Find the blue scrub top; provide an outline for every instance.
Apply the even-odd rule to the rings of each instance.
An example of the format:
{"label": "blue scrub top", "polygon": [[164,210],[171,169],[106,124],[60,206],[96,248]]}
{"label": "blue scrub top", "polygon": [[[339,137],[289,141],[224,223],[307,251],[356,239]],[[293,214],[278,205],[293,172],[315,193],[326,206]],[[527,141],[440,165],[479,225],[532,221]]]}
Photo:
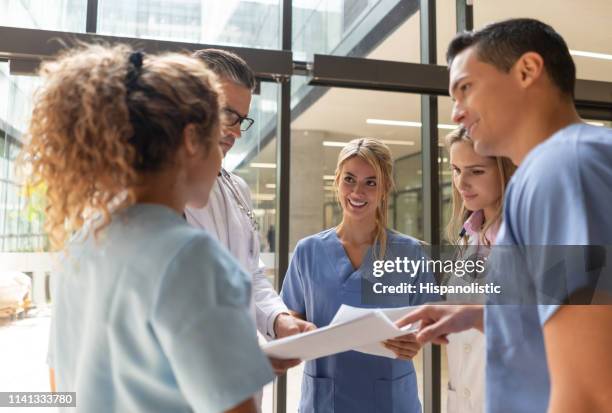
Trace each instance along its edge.
{"label": "blue scrub top", "polygon": [[225,411],[250,397],[274,378],[270,364],[259,348],[254,324],[248,312],[250,296],[250,277],[240,269],[239,264],[205,232],[191,227],[174,211],[160,205],[137,204],[113,216],[110,225],[104,229],[96,241],[87,230],[70,243],[61,271],[53,275],[53,312],[49,353],[50,366],[55,368],[58,391],[76,391],[78,409],[84,412],[196,412],[211,413]]}
{"label": "blue scrub top", "polygon": [[[612,130],[585,124],[574,124],[560,130],[529,153],[511,180],[506,192],[503,223],[496,240],[497,245],[542,246],[547,245],[612,245],[612,215],[610,206],[612,193]],[[550,382],[543,333],[544,324],[556,313],[559,305],[488,305],[485,311],[485,328],[487,341],[486,412],[539,413],[547,411],[550,392]],[[534,270],[527,275],[535,288],[543,282]],[[492,282],[503,283],[504,272],[492,271]],[[570,293],[581,287],[580,280],[569,280]],[[496,304],[495,296],[490,296],[489,304]],[[558,274],[560,283],[563,275]]]}
{"label": "blue scrub top", "polygon": [[[412,413],[421,412],[421,405],[418,397],[416,377],[413,362],[369,355],[353,351],[349,351],[307,362],[305,366],[299,411],[306,413],[314,412],[345,413],[401,412]],[[328,325],[339,308],[343,304],[359,307],[365,307],[362,303],[362,278],[372,276],[372,248],[368,251],[361,267],[354,269],[336,233],[337,229],[333,228],[303,239],[298,242],[282,287],[281,295],[288,308],[305,316],[307,320],[319,327]],[[418,241],[407,236],[387,231],[388,237],[386,259],[390,260],[420,251]],[[410,295],[410,306],[440,299],[438,296]],[[412,279],[410,283],[435,282],[432,274],[421,274]],[[408,259],[419,259],[415,256]]]}

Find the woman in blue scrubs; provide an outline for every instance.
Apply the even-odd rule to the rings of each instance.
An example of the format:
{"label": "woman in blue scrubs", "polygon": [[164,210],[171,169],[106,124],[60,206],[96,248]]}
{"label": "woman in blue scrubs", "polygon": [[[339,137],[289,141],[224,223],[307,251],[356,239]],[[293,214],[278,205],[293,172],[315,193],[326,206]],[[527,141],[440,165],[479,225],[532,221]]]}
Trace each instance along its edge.
{"label": "woman in blue scrubs", "polygon": [[[342,221],[338,226],[308,237],[299,241],[284,281],[281,295],[288,308],[319,327],[329,324],[341,304],[361,307],[372,305],[363,305],[362,287],[372,278],[373,262],[381,259],[394,261],[398,258],[420,259],[419,241],[386,228],[388,201],[392,186],[392,160],[389,148],[378,140],[363,138],[351,141],[340,152],[336,170],[335,185],[343,214]],[[385,342],[385,346],[395,352],[398,358],[394,359],[350,351],[307,362],[305,366],[299,412],[355,413],[360,412],[402,412],[411,413],[422,412],[418,397],[416,374],[411,360],[420,348],[412,334],[399,338]],[[412,278],[403,273],[386,273],[383,277],[395,277],[411,284],[422,282],[435,282],[432,274],[419,274]],[[403,305],[416,305],[436,300],[435,296],[411,294],[404,297]],[[390,299],[382,305],[391,307],[390,302],[397,302]]]}

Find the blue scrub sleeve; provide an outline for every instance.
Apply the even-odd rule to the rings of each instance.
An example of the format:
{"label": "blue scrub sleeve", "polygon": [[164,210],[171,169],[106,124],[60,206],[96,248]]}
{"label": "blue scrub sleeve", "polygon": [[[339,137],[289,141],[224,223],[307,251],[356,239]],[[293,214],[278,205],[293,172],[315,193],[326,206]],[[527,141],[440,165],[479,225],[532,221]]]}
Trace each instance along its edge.
{"label": "blue scrub sleeve", "polygon": [[284,279],[280,295],[285,304],[289,309],[302,315],[306,316],[305,299],[305,292],[302,275],[300,269],[300,259],[302,252],[299,242],[296,247],[288,269]]}
{"label": "blue scrub sleeve", "polygon": [[544,325],[568,299],[575,292],[593,287],[597,279],[589,274],[590,262],[597,259],[602,241],[600,225],[608,221],[608,209],[598,204],[597,197],[601,203],[601,192],[606,185],[601,178],[610,174],[605,172],[609,167],[598,161],[601,156],[595,153],[582,153],[583,147],[578,139],[568,140],[556,146],[546,146],[547,151],[539,153],[538,164],[531,165],[533,173],[540,179],[528,181],[525,175],[519,192],[516,187],[512,188],[512,216],[509,221],[518,227],[519,244],[524,245],[529,274],[536,290],[540,324]]}
{"label": "blue scrub sleeve", "polygon": [[151,319],[152,327],[169,362],[179,388],[195,412],[221,412],[233,407],[251,397],[275,377],[268,360],[259,348],[254,324],[248,312],[250,289],[248,277],[228,254],[207,236],[201,235],[183,247],[169,266],[160,285]]}

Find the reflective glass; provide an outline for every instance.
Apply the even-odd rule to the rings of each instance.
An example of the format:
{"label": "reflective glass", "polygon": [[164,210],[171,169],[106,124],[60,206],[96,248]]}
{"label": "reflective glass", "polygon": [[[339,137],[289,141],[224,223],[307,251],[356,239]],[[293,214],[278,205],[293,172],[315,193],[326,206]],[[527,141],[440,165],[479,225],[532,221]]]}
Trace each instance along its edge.
{"label": "reflective glass", "polygon": [[4,26],[53,30],[72,32],[85,32],[86,18],[87,0],[2,0],[0,3],[0,26]]}
{"label": "reflective glass", "polygon": [[274,49],[279,48],[280,31],[279,26],[280,12],[279,0],[234,0],[218,1],[196,0],[99,0],[98,11],[98,33],[132,37],[202,43]]}
{"label": "reflective glass", "polygon": [[[381,0],[298,0],[293,2],[293,49],[297,60],[308,60],[312,54],[328,54],[342,56],[351,56],[414,62],[419,61],[419,1]],[[387,44],[384,50],[376,47],[383,43]]]}
{"label": "reflective glass", "polygon": [[0,63],[0,196],[0,252],[10,252],[41,251],[47,247],[46,238],[42,233],[42,225],[44,218],[41,205],[26,203],[25,190],[19,175],[16,170],[15,160],[22,145],[23,138],[31,110],[32,93],[39,82],[36,77],[10,76],[7,63]]}
{"label": "reflective glass", "polygon": [[[260,257],[266,267],[266,275],[273,284],[276,273],[275,262],[275,250],[276,190],[276,133],[278,85],[270,82],[261,82],[258,94],[253,95],[250,111],[248,117],[255,121],[252,127],[246,131],[224,158],[223,166],[243,178],[249,187],[260,240]],[[263,388],[262,412],[271,413],[273,404],[272,382]]]}
{"label": "reflective glass", "polygon": [[[511,2],[494,2],[482,1],[474,2],[474,27],[478,29],[491,22],[511,18],[526,17],[535,18],[551,25],[565,40],[573,56],[577,71],[577,78],[604,81],[612,81],[612,32],[608,29],[612,16],[612,3],[608,0],[590,0],[586,3],[572,0],[516,0]],[[584,52],[596,53],[604,55],[597,57],[583,57]]]}
{"label": "reflective glass", "polygon": [[[421,160],[420,95],[339,88],[310,87],[306,95],[296,99],[292,115],[291,133],[290,250],[294,250],[296,244],[300,239],[337,225],[342,220],[342,214],[337,202],[333,184],[338,154],[346,142],[359,137],[374,137],[382,140],[389,146],[394,164],[394,174],[397,190],[391,195],[388,216],[388,227],[418,238],[422,238],[422,191]],[[288,372],[287,411],[296,411],[300,396],[303,365]],[[420,353],[414,360],[421,396],[422,392],[422,357]],[[305,102],[315,102],[308,105],[298,104],[300,98]],[[404,121],[406,125],[398,126],[395,121]]]}

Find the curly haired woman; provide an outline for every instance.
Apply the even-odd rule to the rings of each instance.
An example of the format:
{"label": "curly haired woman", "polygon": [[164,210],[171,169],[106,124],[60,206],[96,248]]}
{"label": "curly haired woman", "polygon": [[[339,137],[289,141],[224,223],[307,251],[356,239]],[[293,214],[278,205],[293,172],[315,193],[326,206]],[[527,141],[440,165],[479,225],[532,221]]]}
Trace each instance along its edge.
{"label": "curly haired woman", "polygon": [[86,412],[128,411],[141,412],[195,411],[202,412],[255,412],[252,395],[274,377],[267,358],[261,353],[247,308],[250,296],[248,277],[231,257],[206,234],[191,227],[180,217],[187,203],[204,205],[220,166],[219,133],[219,91],[216,78],[200,60],[179,54],[147,56],[123,46],[110,47],[98,45],[69,50],[56,60],[44,64],[41,74],[44,82],[35,99],[28,142],[22,155],[33,181],[47,184],[47,229],[54,247],[65,248],[61,270],[54,274],[54,304],[49,356],[59,391],[77,392],[77,409]]}

